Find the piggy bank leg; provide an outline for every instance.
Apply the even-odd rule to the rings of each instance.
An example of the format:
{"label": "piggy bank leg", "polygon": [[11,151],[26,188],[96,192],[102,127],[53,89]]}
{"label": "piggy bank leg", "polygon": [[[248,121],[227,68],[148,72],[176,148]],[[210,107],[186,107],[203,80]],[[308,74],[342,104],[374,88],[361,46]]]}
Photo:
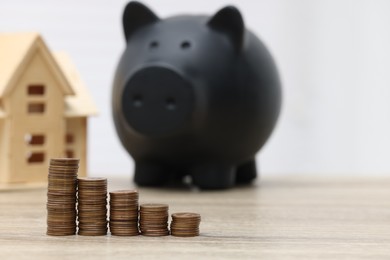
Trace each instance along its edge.
{"label": "piggy bank leg", "polygon": [[136,163],[135,167],[134,182],[139,185],[142,186],[161,186],[165,184],[167,175],[164,175],[164,167],[160,165],[151,163],[144,162],[142,163]]}
{"label": "piggy bank leg", "polygon": [[234,185],[235,177],[235,170],[236,170],[234,166],[223,165],[213,164],[207,164],[205,165],[198,165],[190,169],[190,174],[192,179],[192,183],[196,186],[202,189],[226,189],[231,187]]}
{"label": "piggy bank leg", "polygon": [[256,177],[257,176],[256,163],[254,159],[253,159],[248,162],[242,164],[238,166],[236,174],[236,181],[235,179],[236,184],[248,184],[252,182]]}

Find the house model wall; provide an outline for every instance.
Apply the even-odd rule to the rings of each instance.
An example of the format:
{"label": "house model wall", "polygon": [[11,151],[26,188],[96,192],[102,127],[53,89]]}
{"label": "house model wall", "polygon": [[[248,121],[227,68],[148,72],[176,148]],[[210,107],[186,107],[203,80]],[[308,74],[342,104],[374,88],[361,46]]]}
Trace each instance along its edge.
{"label": "house model wall", "polygon": [[69,58],[63,53],[52,54],[38,33],[20,33],[8,34],[0,34],[0,183],[41,182],[47,180],[47,168],[51,157],[72,157],[81,159],[79,175],[85,176],[87,171],[86,167],[87,125],[88,116],[96,114],[96,108],[87,90],[81,81]]}

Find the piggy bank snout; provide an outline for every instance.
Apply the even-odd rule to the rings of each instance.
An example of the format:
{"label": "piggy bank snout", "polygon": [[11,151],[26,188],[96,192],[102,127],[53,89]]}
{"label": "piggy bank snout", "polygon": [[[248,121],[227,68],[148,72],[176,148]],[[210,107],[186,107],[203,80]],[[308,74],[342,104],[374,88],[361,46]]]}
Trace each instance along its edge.
{"label": "piggy bank snout", "polygon": [[129,126],[140,134],[151,135],[165,135],[174,134],[183,129],[188,122],[190,122],[194,104],[194,100],[193,87],[186,79],[173,69],[155,66],[157,67],[151,67],[143,68],[137,71],[130,77],[125,86],[122,97],[122,108],[124,116]]}

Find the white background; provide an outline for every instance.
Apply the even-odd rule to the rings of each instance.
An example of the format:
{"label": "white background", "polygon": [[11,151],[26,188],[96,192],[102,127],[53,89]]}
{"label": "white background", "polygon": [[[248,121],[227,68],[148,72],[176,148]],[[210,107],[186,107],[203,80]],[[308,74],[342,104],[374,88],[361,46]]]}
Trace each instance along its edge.
{"label": "white background", "polygon": [[[212,14],[227,4],[233,4],[241,10],[247,26],[263,40],[275,57],[283,81],[284,101],[282,113],[275,132],[257,157],[262,175],[299,173],[314,174],[390,174],[390,1],[368,0],[260,0],[206,0],[191,1],[169,0],[149,0],[144,2],[162,18],[181,13]],[[114,0],[69,0],[65,1],[43,0],[0,0],[0,32],[25,31],[39,31],[52,51],[64,50],[70,55],[99,108],[100,115],[90,120],[88,163],[91,175],[130,175],[133,169],[133,163],[120,144],[113,127],[110,102],[113,74],[120,55],[125,47],[121,21],[121,17],[126,1]]]}

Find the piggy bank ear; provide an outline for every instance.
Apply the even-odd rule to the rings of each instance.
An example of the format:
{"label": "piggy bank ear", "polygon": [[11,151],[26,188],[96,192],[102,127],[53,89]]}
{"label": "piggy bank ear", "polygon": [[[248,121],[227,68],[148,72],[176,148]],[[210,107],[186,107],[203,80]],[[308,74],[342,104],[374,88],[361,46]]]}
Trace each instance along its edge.
{"label": "piggy bank ear", "polygon": [[151,23],[157,22],[159,19],[149,8],[142,4],[133,0],[132,2],[129,2],[125,8],[123,16],[123,24],[126,42],[136,30],[141,27]]}
{"label": "piggy bank ear", "polygon": [[231,40],[237,51],[240,51],[243,45],[244,35],[245,28],[243,19],[238,9],[232,6],[227,6],[218,11],[208,22],[208,26],[214,29],[222,32],[228,35]]}

